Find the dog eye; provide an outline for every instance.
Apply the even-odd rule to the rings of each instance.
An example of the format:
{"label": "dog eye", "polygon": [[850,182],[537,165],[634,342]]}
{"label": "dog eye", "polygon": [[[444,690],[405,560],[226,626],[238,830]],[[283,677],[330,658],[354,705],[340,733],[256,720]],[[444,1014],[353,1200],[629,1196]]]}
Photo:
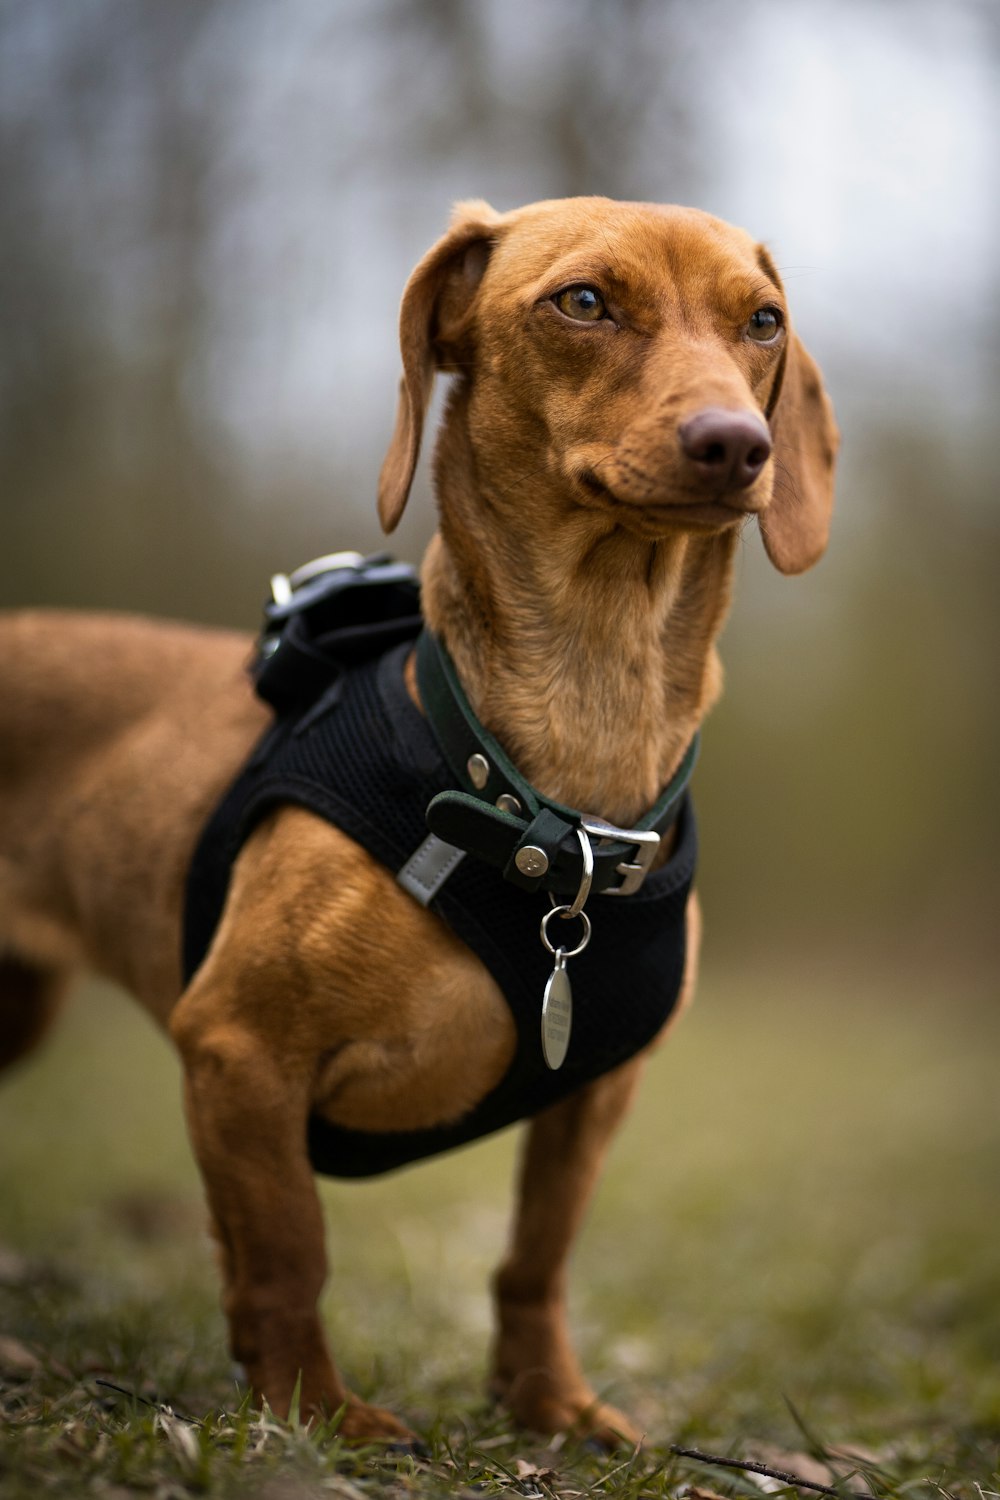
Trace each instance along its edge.
{"label": "dog eye", "polygon": [[553,300],[558,309],[567,316],[577,321],[586,322],[598,322],[606,315],[606,305],[600,293],[590,286],[575,286],[566,289],[556,295]]}
{"label": "dog eye", "polygon": [[746,330],[748,337],[753,340],[762,343],[769,343],[775,340],[783,325],[783,317],[779,309],[769,306],[756,310],[750,317]]}

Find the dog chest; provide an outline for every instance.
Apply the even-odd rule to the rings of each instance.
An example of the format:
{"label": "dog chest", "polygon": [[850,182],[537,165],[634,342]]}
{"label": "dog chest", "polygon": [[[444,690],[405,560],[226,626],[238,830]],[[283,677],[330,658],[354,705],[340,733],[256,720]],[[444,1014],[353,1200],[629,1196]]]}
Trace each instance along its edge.
{"label": "dog chest", "polygon": [[[552,958],[539,941],[539,923],[550,907],[547,895],[510,886],[498,870],[469,856],[456,865],[429,904],[497,980],[517,1030],[516,1054],[501,1081],[458,1121],[425,1129],[376,1132],[346,1129],[315,1115],[309,1125],[309,1153],[317,1171],[341,1177],[374,1175],[453,1148],[532,1116],[637,1053],[655,1037],[671,1013],[680,992],[685,956],[685,909],[694,871],[696,836],[691,806],[686,799],[679,816],[676,849],[667,865],[648,878],[642,889],[623,899],[594,898],[592,942],[572,967],[574,1021],[564,1065],[555,1072],[545,1065],[540,1036],[542,998],[552,970]],[[429,801],[453,782],[429,724],[414,707],[402,681],[407,645],[349,671],[325,712],[282,724],[268,734],[204,830],[189,876],[185,936],[185,970],[190,978],[205,954],[224,904],[231,865],[247,836],[269,809],[287,803],[302,805],[341,829],[394,873],[402,869],[427,838],[425,814]]]}

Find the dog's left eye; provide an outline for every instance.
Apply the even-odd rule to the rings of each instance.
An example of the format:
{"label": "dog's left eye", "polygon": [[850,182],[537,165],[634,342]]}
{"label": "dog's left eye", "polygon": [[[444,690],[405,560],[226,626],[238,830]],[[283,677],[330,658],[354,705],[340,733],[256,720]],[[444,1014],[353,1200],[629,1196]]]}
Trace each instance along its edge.
{"label": "dog's left eye", "polygon": [[600,293],[590,286],[574,286],[563,290],[552,299],[558,309],[567,316],[581,322],[598,322],[606,315],[607,309],[603,298]]}
{"label": "dog's left eye", "polygon": [[757,310],[752,314],[746,328],[746,332],[749,338],[760,343],[770,343],[776,339],[783,325],[783,315],[777,307],[768,306]]}

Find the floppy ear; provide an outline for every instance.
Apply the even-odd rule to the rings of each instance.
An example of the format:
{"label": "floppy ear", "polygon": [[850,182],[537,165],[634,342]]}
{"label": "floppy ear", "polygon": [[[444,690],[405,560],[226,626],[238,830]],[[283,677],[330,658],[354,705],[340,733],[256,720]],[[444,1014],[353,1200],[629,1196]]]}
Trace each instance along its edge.
{"label": "floppy ear", "polygon": [[380,473],[378,493],[379,516],[384,531],[391,532],[397,526],[408,497],[420,451],[423,426],[436,368],[455,367],[455,361],[467,356],[470,318],[476,291],[485,272],[500,216],[484,201],[457,204],[449,231],[423,258],[410,277],[404,290],[400,315],[400,339],[403,367],[395,427]]}
{"label": "floppy ear", "polygon": [[839,435],[831,403],[823,387],[820,371],[796,335],[790,331],[778,399],[770,420],[775,466],[773,496],[759,519],[764,545],[771,562],[784,574],[802,573],[820,559],[827,544],[833,501],[833,478]]}

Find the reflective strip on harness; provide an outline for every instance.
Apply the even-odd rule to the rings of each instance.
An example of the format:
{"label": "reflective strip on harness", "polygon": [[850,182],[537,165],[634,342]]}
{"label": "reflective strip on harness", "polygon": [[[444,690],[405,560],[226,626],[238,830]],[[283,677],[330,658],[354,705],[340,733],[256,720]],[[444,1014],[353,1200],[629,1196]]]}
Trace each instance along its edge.
{"label": "reflective strip on harness", "polygon": [[397,874],[397,882],[415,898],[421,905],[426,906],[433,900],[449,877],[465,857],[465,851],[431,834],[419,847]]}

